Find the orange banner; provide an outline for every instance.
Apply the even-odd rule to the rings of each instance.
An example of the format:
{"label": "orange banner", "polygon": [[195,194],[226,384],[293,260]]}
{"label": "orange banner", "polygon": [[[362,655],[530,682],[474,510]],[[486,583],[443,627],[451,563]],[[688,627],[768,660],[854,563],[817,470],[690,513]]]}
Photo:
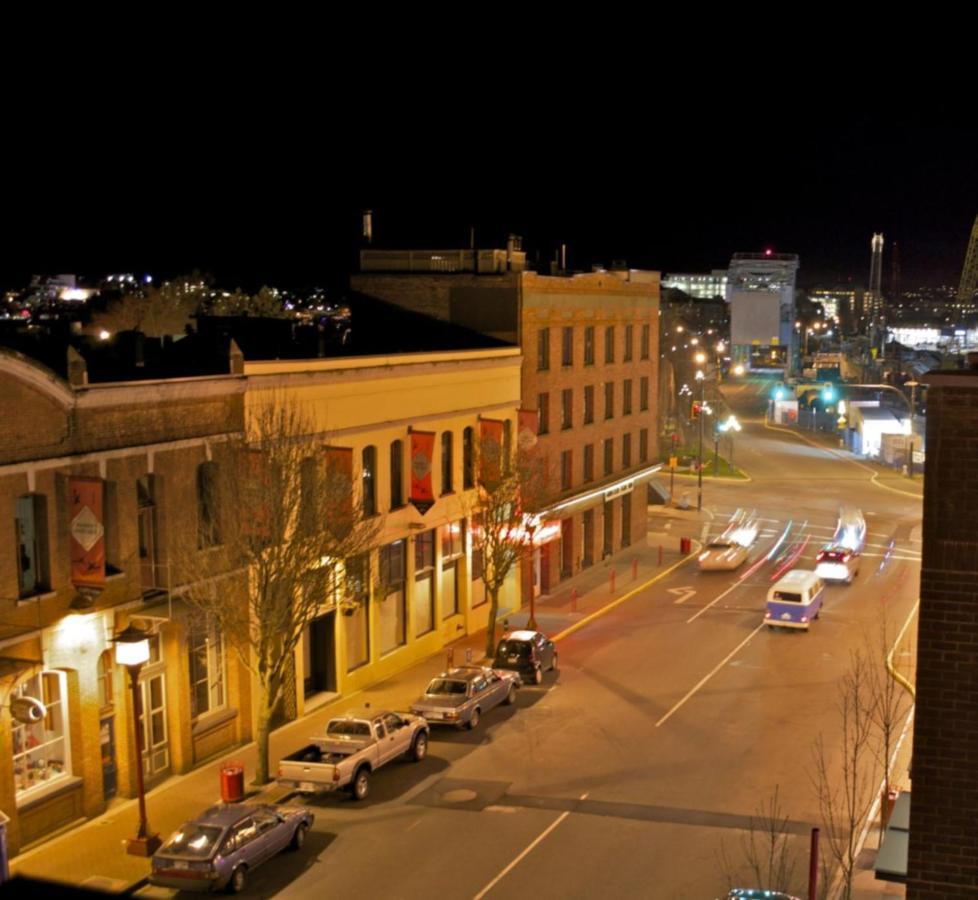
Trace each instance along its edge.
{"label": "orange banner", "polygon": [[321,512],[327,519],[327,526],[335,536],[341,537],[347,534],[352,527],[354,515],[353,494],[353,448],[325,447],[327,488],[327,494],[331,509]]}
{"label": "orange banner", "polygon": [[503,449],[503,424],[502,420],[480,419],[480,477],[483,484],[491,488],[499,483],[501,475],[501,468]]}
{"label": "orange banner", "polygon": [[517,443],[520,451],[527,452],[537,444],[538,437],[539,415],[539,410],[526,410],[520,409],[518,413],[518,426]]}
{"label": "orange banner", "polygon": [[432,471],[433,455],[436,435],[432,432],[421,432],[411,430],[411,488],[409,500],[423,515],[429,510],[434,503],[434,497],[432,479]]}
{"label": "orange banner", "polygon": [[70,477],[68,481],[69,493],[69,522],[71,573],[72,582],[77,586],[104,588],[105,582],[105,549],[103,515],[103,480],[96,478]]}

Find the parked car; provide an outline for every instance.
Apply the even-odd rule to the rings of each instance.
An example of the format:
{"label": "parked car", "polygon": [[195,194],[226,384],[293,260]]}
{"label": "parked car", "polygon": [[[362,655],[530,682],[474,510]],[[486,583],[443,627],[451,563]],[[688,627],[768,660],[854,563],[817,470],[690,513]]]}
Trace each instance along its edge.
{"label": "parked car", "polygon": [[418,763],[427,755],[429,725],[423,717],[405,713],[364,711],[331,719],[327,724],[325,738],[312,738],[313,742],[283,758],[278,767],[278,783],[306,794],[345,789],[358,801],[367,798],[371,775],[383,765],[405,754]]}
{"label": "parked car", "polygon": [[557,670],[558,654],[554,643],[538,631],[519,630],[505,634],[500,641],[493,662],[493,668],[517,671],[524,680],[540,684],[543,679],[543,672]]}
{"label": "parked car", "polygon": [[431,680],[423,696],[412,704],[410,712],[422,716],[432,724],[444,724],[475,729],[478,725],[482,715],[501,703],[514,704],[517,690],[523,683],[518,673],[481,666],[464,666],[450,669]]}
{"label": "parked car", "polygon": [[150,878],[151,884],[185,890],[209,891],[225,889],[236,893],[244,889],[249,873],[287,847],[297,850],[303,846],[306,831],[313,824],[314,814],[307,808],[266,805],[228,805],[221,804],[209,808],[174,832],[153,857]]}

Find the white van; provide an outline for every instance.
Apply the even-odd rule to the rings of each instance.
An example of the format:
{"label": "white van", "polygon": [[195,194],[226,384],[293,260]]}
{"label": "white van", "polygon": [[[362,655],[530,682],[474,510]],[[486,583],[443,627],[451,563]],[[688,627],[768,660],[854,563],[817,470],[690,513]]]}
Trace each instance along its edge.
{"label": "white van", "polygon": [[808,630],[811,622],[818,616],[824,595],[824,582],[814,571],[794,569],[787,573],[772,586],[768,593],[766,606],[765,621],[769,628],[782,627]]}

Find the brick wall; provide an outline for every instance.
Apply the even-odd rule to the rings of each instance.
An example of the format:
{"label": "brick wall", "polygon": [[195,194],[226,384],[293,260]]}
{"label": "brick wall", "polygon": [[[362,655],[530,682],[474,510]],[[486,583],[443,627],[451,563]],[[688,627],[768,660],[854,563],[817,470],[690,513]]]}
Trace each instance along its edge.
{"label": "brick wall", "polygon": [[978,897],[978,711],[978,374],[928,375],[927,449],[918,647],[918,666],[907,896],[915,900]]}

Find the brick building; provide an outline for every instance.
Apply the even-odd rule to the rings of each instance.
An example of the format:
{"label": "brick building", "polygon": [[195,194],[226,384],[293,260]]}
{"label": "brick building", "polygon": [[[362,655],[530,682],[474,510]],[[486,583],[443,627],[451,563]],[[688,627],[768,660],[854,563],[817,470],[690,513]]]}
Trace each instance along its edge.
{"label": "brick building", "polygon": [[[197,533],[202,478],[226,437],[242,428],[244,379],[241,374],[90,384],[83,359],[70,350],[69,381],[17,353],[0,350],[0,506],[11,536],[0,554],[0,676],[4,700],[0,713],[0,808],[9,815],[8,838],[12,854],[74,821],[101,813],[111,797],[135,795],[133,721],[127,678],[114,661],[112,638],[132,621],[151,632],[151,659],[141,672],[144,747],[143,766],[148,786],[250,738],[249,681],[233,654],[225,654],[222,636],[168,596],[178,579],[168,552],[175,533]],[[10,701],[18,698],[42,701],[44,716],[32,724],[13,718]],[[208,548],[202,544],[197,572],[208,572]]]}
{"label": "brick building", "polygon": [[927,407],[927,448],[923,513],[923,535],[913,759],[913,782],[907,876],[907,898],[922,900],[978,897],[978,736],[978,468],[978,355],[971,353],[970,370],[928,373],[922,379],[929,387]]}
{"label": "brick building", "polygon": [[524,353],[521,380],[522,407],[539,411],[539,451],[547,457],[556,499],[544,512],[557,537],[540,547],[526,577],[536,591],[546,593],[563,579],[623,549],[646,534],[645,484],[658,467],[657,424],[659,315],[659,274],[629,270],[554,277],[523,271],[523,256],[510,251],[362,251],[361,272],[351,280],[356,290],[519,345]]}

